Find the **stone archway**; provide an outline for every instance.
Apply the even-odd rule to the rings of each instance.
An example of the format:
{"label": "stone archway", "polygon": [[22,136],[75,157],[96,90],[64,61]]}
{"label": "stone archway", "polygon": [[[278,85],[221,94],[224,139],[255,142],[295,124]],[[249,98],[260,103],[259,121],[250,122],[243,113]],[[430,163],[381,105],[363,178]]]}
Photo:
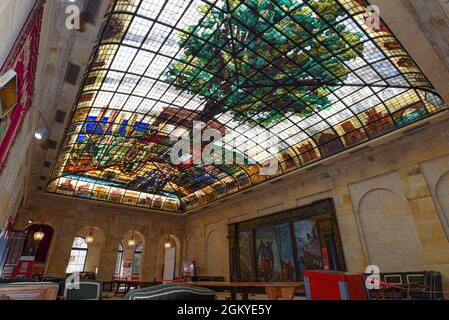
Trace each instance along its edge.
{"label": "stone archway", "polygon": [[[23,247],[31,246],[35,248],[34,259],[33,271],[34,275],[44,276],[49,260],[49,258],[54,242],[53,240],[55,231],[53,227],[49,224],[46,223],[42,224],[34,223],[25,228],[25,232],[27,235],[27,239]],[[34,233],[40,231],[44,233],[44,237],[41,241],[37,241],[33,239]]]}
{"label": "stone archway", "polygon": [[435,194],[446,221],[449,225],[449,171],[446,172],[446,173],[441,176],[436,185],[436,190]]}

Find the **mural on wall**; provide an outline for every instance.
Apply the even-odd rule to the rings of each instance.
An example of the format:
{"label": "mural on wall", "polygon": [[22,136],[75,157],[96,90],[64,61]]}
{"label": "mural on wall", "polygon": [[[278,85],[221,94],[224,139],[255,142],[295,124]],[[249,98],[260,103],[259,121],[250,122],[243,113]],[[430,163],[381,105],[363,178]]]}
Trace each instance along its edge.
{"label": "mural on wall", "polygon": [[259,277],[265,280],[293,280],[295,277],[293,252],[292,248],[290,228],[289,224],[284,224],[273,226],[262,228],[256,230],[257,260],[258,263]]}
{"label": "mural on wall", "polygon": [[305,219],[298,221],[294,222],[295,235],[296,241],[298,260],[299,267],[300,271],[307,270],[321,269],[323,268],[321,248],[318,230],[317,229],[316,222],[312,219]]}
{"label": "mural on wall", "polygon": [[254,271],[251,252],[251,248],[253,247],[253,243],[250,231],[249,231],[239,233],[239,251],[240,253],[239,258],[240,268],[241,274],[243,278],[250,278],[254,277]]}
{"label": "mural on wall", "polygon": [[[231,263],[231,277],[236,277],[236,280],[244,280],[287,281],[301,279],[303,270],[345,270],[345,265],[342,248],[335,216],[332,200],[328,199],[310,205],[230,225],[230,235],[229,233],[231,256],[239,262],[235,265]],[[239,248],[234,257],[232,249],[234,246]]]}
{"label": "mural on wall", "polygon": [[14,108],[4,117],[0,121],[0,171],[5,165],[7,156],[21,125],[27,111],[31,105],[34,92],[34,85],[38,54],[39,41],[41,28],[41,24],[44,1],[37,0],[35,6],[26,21],[24,27],[6,61],[0,70],[0,75],[9,70],[14,70],[17,75],[17,103]]}

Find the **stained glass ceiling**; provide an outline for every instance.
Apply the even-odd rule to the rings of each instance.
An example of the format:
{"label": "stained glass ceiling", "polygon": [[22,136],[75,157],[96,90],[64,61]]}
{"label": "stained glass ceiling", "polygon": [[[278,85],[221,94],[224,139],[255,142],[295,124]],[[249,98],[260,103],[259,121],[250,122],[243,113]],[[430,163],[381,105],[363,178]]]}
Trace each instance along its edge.
{"label": "stained glass ceiling", "polygon": [[[385,24],[367,23],[367,3],[361,0],[227,0],[119,0],[111,2],[86,72],[47,191],[72,196],[180,213],[186,212],[363,143],[443,110],[446,106],[429,82]],[[212,128],[222,136],[195,142],[193,136],[199,132],[193,121],[204,123],[205,128]],[[176,152],[179,157],[178,163],[170,157],[180,138],[188,147]],[[277,160],[275,170],[267,175],[263,168],[273,160]],[[231,161],[223,161],[223,154],[231,150]],[[213,161],[204,161],[202,155],[212,156]]]}

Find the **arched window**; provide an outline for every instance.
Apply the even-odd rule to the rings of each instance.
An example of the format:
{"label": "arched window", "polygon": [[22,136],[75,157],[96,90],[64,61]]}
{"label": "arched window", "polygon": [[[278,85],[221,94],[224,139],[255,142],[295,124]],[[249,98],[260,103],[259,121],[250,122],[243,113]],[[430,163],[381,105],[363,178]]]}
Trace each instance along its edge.
{"label": "arched window", "polygon": [[132,274],[133,275],[140,275],[141,264],[141,260],[143,248],[143,243],[141,242],[139,242],[135,247],[133,259]]}
{"label": "arched window", "polygon": [[73,242],[70,257],[70,259],[65,273],[83,272],[85,264],[88,251],[88,246],[83,237],[76,236]]}
{"label": "arched window", "polygon": [[122,262],[123,254],[123,245],[120,241],[118,248],[118,251],[117,256],[115,270],[115,275],[120,275],[121,266]]}

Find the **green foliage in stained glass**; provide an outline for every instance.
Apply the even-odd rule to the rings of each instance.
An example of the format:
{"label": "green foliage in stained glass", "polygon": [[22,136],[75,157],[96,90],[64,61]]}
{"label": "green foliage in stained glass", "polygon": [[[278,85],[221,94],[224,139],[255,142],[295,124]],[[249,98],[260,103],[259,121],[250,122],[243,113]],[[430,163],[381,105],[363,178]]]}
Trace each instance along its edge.
{"label": "green foliage in stained glass", "polygon": [[353,60],[363,51],[362,34],[351,31],[345,24],[337,23],[347,16],[345,10],[330,0],[322,0],[304,3],[287,0],[252,0],[244,2],[229,0],[222,9],[205,5],[198,8],[206,17],[196,25],[187,26],[185,33],[181,33],[179,45],[184,51],[180,61],[172,62],[165,75],[178,89],[190,91],[207,99],[199,120],[206,121],[229,110],[237,123],[257,124],[263,126],[278,123],[293,115],[307,115],[312,109],[321,110],[330,107],[329,90],[327,86],[319,85],[345,81],[350,71],[343,62]]}

